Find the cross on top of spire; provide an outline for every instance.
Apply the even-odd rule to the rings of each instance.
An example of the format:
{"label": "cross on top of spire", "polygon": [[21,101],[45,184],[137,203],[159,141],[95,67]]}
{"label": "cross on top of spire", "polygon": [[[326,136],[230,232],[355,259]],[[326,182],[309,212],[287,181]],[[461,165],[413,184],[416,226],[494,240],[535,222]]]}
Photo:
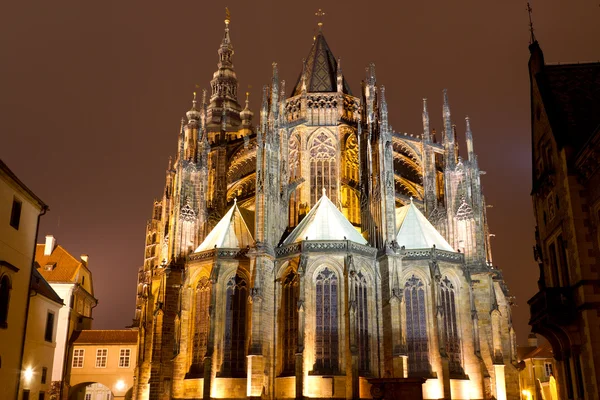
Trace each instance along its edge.
{"label": "cross on top of spire", "polygon": [[323,21],[324,17],[326,14],[322,9],[318,9],[318,10],[315,14],[316,18],[317,16],[319,30],[321,30],[323,25]]}
{"label": "cross on top of spire", "polygon": [[229,24],[231,19],[230,15],[230,11],[229,11],[228,7],[225,7],[225,24],[227,25]]}
{"label": "cross on top of spire", "polygon": [[533,25],[532,20],[532,9],[529,2],[527,4],[527,8],[529,19],[530,40],[531,45],[532,44],[536,41],[535,38]]}

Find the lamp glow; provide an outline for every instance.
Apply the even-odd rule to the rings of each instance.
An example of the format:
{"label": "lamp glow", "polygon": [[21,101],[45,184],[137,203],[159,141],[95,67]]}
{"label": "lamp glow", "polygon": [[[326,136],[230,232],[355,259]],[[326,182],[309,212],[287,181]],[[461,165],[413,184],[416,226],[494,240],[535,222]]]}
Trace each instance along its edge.
{"label": "lamp glow", "polygon": [[122,380],[118,380],[115,386],[115,387],[118,391],[125,389],[125,382]]}
{"label": "lamp glow", "polygon": [[31,381],[31,380],[33,377],[33,368],[31,367],[27,367],[24,372],[24,376],[27,381]]}

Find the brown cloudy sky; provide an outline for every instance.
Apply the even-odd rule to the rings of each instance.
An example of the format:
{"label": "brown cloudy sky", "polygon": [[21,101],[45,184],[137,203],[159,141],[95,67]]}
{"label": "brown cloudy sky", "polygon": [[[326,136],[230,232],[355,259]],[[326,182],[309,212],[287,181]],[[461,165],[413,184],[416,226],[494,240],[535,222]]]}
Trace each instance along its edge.
{"label": "brown cloudy sky", "polygon": [[[120,328],[130,323],[134,309],[136,270],[142,262],[145,221],[150,215],[153,198],[161,196],[168,157],[175,152],[179,120],[190,106],[191,94],[197,84],[206,89],[217,64],[216,51],[223,33],[224,5],[228,5],[232,14],[231,35],[235,50],[234,61],[242,92],[251,85],[251,104],[256,112],[261,86],[269,82],[272,61],[279,62],[280,76],[292,85],[301,70],[301,60],[308,53],[316,23],[314,12],[321,7],[326,13],[324,33],[335,55],[342,58],[343,69],[352,90],[357,94],[367,63],[376,63],[378,83],[385,84],[391,123],[396,131],[421,134],[421,99],[428,96],[433,127],[441,127],[441,91],[448,87],[453,116],[463,138],[464,116],[470,115],[481,168],[487,172],[483,179],[489,210],[495,265],[501,268],[518,305],[514,312],[520,343],[527,337],[528,299],[536,292],[537,268],[532,260],[533,224],[530,196],[530,135],[528,61],[528,23],[525,0],[500,0],[290,1],[231,0],[226,3],[205,0],[137,1],[34,0],[5,2],[0,13],[0,158],[52,208],[43,219],[40,235],[51,234],[73,254],[89,253],[99,305],[94,311],[94,328]],[[548,62],[569,62],[600,59],[600,8],[597,0],[532,0],[536,33]]]}

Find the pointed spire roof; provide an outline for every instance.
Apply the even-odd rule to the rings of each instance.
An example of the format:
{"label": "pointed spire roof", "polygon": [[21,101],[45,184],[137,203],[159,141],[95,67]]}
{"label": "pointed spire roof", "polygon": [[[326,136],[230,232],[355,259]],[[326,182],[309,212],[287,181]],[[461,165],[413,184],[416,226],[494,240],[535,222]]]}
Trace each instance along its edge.
{"label": "pointed spire roof", "polygon": [[[303,70],[293,90],[292,97],[302,93],[303,73],[305,79],[307,92],[337,92],[337,70],[338,64],[325,39],[322,31],[318,31],[310,51],[306,59]],[[344,77],[343,82],[343,92],[347,94],[352,94],[349,87]]]}
{"label": "pointed spire roof", "polygon": [[368,244],[364,238],[337,208],[324,193],[317,203],[313,207],[300,223],[290,234],[284,241],[284,244],[296,243],[305,240],[349,240],[361,244]]}
{"label": "pointed spire roof", "polygon": [[396,239],[399,246],[404,246],[408,249],[420,249],[431,248],[434,244],[437,249],[454,252],[456,251],[450,245],[421,212],[414,204],[411,199],[410,204],[396,209],[396,220],[398,232]]}
{"label": "pointed spire roof", "polygon": [[234,204],[208,235],[199,247],[195,251],[196,253],[217,248],[245,248],[254,244],[252,233],[248,226],[247,220],[244,216],[242,211],[238,208],[236,200]]}

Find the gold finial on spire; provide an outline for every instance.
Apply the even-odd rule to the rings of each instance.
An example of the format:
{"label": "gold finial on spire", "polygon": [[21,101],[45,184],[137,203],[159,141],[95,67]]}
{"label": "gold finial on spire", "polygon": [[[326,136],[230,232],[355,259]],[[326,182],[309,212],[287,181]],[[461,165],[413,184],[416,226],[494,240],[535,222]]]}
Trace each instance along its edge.
{"label": "gold finial on spire", "polygon": [[225,24],[229,24],[231,19],[230,12],[227,6],[225,9]]}
{"label": "gold finial on spire", "polygon": [[326,13],[321,10],[323,9],[317,9],[319,10],[315,13],[315,17],[316,15],[318,19],[318,24],[319,30],[321,30],[323,25],[323,19],[326,14]]}
{"label": "gold finial on spire", "polygon": [[532,9],[529,2],[527,4],[527,8],[529,19],[530,40],[530,44],[532,44],[537,41],[536,40],[534,34],[534,30],[532,20]]}

